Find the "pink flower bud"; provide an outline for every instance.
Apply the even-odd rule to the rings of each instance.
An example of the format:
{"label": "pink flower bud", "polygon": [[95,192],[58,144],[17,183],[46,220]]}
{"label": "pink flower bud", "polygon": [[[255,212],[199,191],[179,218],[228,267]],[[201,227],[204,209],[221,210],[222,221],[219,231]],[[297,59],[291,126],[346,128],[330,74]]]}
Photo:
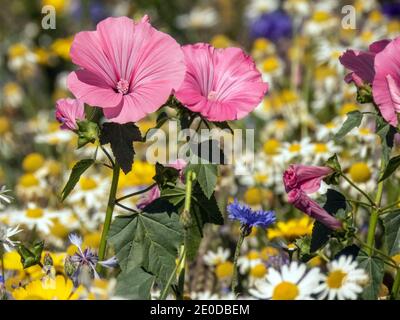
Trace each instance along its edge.
{"label": "pink flower bud", "polygon": [[316,202],[308,197],[302,190],[298,189],[292,189],[288,194],[288,202],[294,205],[294,207],[320,222],[329,228],[335,230],[342,228],[342,223],[331,215],[325,210]]}
{"label": "pink flower bud", "polygon": [[74,99],[66,98],[68,99],[61,99],[57,100],[56,105],[56,111],[55,115],[58,122],[62,124],[60,129],[74,130],[78,129],[76,121],[85,119],[84,108],[84,104],[78,100]]}

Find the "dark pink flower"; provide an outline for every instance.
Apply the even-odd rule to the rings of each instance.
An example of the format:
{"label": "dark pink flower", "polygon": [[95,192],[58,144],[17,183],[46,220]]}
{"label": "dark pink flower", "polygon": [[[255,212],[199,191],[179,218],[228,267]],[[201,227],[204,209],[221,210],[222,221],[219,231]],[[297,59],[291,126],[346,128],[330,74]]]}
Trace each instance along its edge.
{"label": "dark pink flower", "polygon": [[191,110],[199,113],[205,118],[211,121],[221,121],[241,119],[253,110],[262,100],[268,89],[268,85],[262,81],[261,73],[256,69],[254,61],[239,48],[216,49],[209,44],[201,43],[193,45],[188,45],[183,47],[187,71],[185,78],[182,84],[175,94],[178,100]]}
{"label": "dark pink flower", "polygon": [[300,189],[306,193],[311,193],[315,192],[320,188],[321,182],[324,178],[333,173],[333,169],[328,167],[318,166],[309,166],[294,164],[295,165],[290,165],[283,175],[283,181],[285,186],[286,192],[288,192],[294,189]]}
{"label": "dark pink flower", "polygon": [[73,40],[70,53],[73,63],[82,68],[69,74],[67,82],[68,87],[77,98],[90,105],[102,108],[106,118],[117,123],[135,122],[143,118],[149,113],[156,111],[168,98],[172,91],[180,86],[185,74],[184,56],[181,48],[177,42],[170,36],[153,28],[146,15],[140,22],[136,22],[126,17],[108,18],[100,22],[97,26],[96,31],[87,31],[78,33]]}
{"label": "dark pink flower", "polygon": [[400,52],[400,37],[399,37],[388,44],[381,52],[376,55],[375,62],[375,70],[376,74],[373,83],[373,94],[374,100],[378,107],[384,119],[393,126],[397,126],[398,122],[397,113],[400,113],[400,58],[399,60]]}
{"label": "dark pink flower", "polygon": [[56,105],[56,111],[55,115],[58,122],[62,124],[60,129],[74,130],[78,129],[76,121],[85,119],[84,108],[84,104],[80,100],[67,98],[65,99],[61,99],[57,100]]}
{"label": "dark pink flower", "polygon": [[369,51],[348,50],[342,54],[339,59],[342,65],[348,69],[352,71],[352,72],[346,75],[345,80],[347,82],[354,82],[358,88],[364,84],[372,84],[375,75],[374,62],[376,54],[383,50],[390,41],[388,40],[382,40],[373,43],[369,47]]}
{"label": "dark pink flower", "polygon": [[342,227],[342,223],[331,215],[325,210],[316,202],[308,197],[301,189],[292,189],[288,194],[288,202],[290,203],[299,210],[305,213],[311,217],[315,219],[331,229],[334,230],[340,229]]}

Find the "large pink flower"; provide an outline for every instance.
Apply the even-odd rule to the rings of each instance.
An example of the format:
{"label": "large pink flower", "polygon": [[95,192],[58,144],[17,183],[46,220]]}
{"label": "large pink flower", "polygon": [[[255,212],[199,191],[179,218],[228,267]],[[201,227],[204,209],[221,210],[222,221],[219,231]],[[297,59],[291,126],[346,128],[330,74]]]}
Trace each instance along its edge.
{"label": "large pink flower", "polygon": [[377,104],[384,119],[394,126],[398,125],[397,113],[400,113],[400,36],[387,45],[385,49],[376,55],[375,62],[375,70],[376,74],[373,83],[373,95],[375,103]]}
{"label": "large pink flower", "polygon": [[364,84],[372,84],[375,75],[374,62],[376,54],[382,51],[387,45],[391,41],[387,40],[381,40],[371,44],[368,51],[348,50],[342,54],[339,59],[342,65],[348,69],[352,71],[352,72],[346,75],[345,80],[347,82],[354,82],[358,87]]}
{"label": "large pink flower", "polygon": [[300,189],[306,193],[311,193],[315,192],[320,188],[321,182],[324,178],[333,173],[333,169],[328,167],[318,166],[307,166],[298,164],[290,165],[283,175],[283,179],[286,191],[289,192],[294,189]]}
{"label": "large pink flower", "polygon": [[78,129],[76,121],[85,119],[84,109],[84,105],[81,101],[74,99],[67,98],[65,99],[61,99],[57,100],[56,105],[56,111],[55,115],[58,122],[62,124],[60,129],[74,130]]}
{"label": "large pink flower", "polygon": [[250,112],[260,103],[268,89],[268,85],[262,81],[261,73],[256,69],[254,61],[239,48],[216,49],[209,44],[199,43],[194,45],[188,45],[183,47],[187,69],[184,81],[176,94],[177,99],[192,111],[198,112],[205,118],[211,121],[223,121],[240,119],[244,117]]}
{"label": "large pink flower", "polygon": [[90,105],[103,108],[104,115],[111,121],[119,123],[135,122],[143,118],[147,114],[155,111],[167,100],[172,90],[178,88],[183,80],[185,72],[184,58],[182,50],[176,41],[168,35],[153,28],[145,15],[141,22],[136,22],[126,17],[108,18],[98,23],[96,31],[87,31],[78,33],[73,41],[70,53],[73,62],[82,68],[68,75],[68,87],[77,98]]}

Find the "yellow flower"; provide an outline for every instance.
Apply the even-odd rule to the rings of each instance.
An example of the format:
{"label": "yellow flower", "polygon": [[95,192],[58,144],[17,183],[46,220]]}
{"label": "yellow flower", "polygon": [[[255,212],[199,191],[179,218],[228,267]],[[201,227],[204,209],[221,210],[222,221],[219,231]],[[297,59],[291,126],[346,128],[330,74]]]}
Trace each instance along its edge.
{"label": "yellow flower", "polygon": [[279,283],[274,289],[272,296],[272,300],[295,300],[299,293],[299,289],[297,285],[293,283],[286,281],[282,281],[284,282]]}
{"label": "yellow flower", "polygon": [[352,103],[344,103],[339,112],[339,115],[343,116],[352,111],[354,111],[358,110],[358,106]]}
{"label": "yellow flower", "polygon": [[29,52],[29,49],[24,44],[20,43],[18,43],[11,45],[8,49],[8,55],[10,59],[12,59],[24,56],[25,55]]}
{"label": "yellow flower", "polygon": [[321,265],[323,261],[322,260],[319,256],[316,256],[314,257],[307,262],[307,264],[311,267],[317,267]]}
{"label": "yellow flower", "polygon": [[315,11],[311,19],[316,22],[321,23],[321,22],[325,22],[331,18],[331,16],[329,12],[324,11],[320,10],[322,11]]}
{"label": "yellow flower", "polygon": [[0,117],[0,135],[2,135],[8,132],[9,132],[10,128],[10,123],[7,117],[1,116]]}
{"label": "yellow flower", "polygon": [[263,189],[255,187],[252,187],[247,190],[246,191],[244,195],[244,200],[247,204],[252,205],[256,205],[261,204],[263,200],[268,199],[270,199],[271,195],[270,191]]}
{"label": "yellow flower", "polygon": [[271,257],[276,256],[279,254],[279,250],[276,248],[271,246],[267,246],[262,249],[260,255],[263,260],[267,260]]}
{"label": "yellow flower", "polygon": [[281,221],[277,223],[275,228],[271,228],[267,230],[267,237],[271,240],[277,238],[283,238],[288,241],[292,241],[297,238],[303,236],[307,235],[311,235],[312,230],[313,226],[313,221],[307,216],[297,219],[291,219],[285,222]]}
{"label": "yellow flower", "polygon": [[272,56],[267,58],[263,61],[262,66],[264,72],[269,73],[275,71],[280,68],[280,63],[277,57]]}
{"label": "yellow flower", "polygon": [[62,12],[66,9],[67,9],[70,3],[70,0],[42,0],[42,6],[50,5],[53,6],[57,13],[58,12]]}
{"label": "yellow flower", "polygon": [[18,185],[23,187],[26,188],[37,186],[39,185],[39,181],[32,173],[28,173],[21,176],[18,181]]}
{"label": "yellow flower", "polygon": [[264,152],[268,155],[274,155],[278,154],[280,146],[280,142],[276,139],[270,139],[265,142],[263,148]]}
{"label": "yellow flower", "polygon": [[70,60],[70,56],[69,54],[71,46],[73,39],[73,37],[68,37],[66,38],[60,38],[54,41],[51,46],[52,51],[58,56],[66,60]]}
{"label": "yellow flower", "polygon": [[210,42],[212,46],[213,46],[216,48],[226,48],[230,46],[231,46],[232,42],[228,37],[222,34],[220,34],[213,37]]}
{"label": "yellow flower", "polygon": [[98,248],[100,243],[101,236],[101,232],[92,232],[94,233],[89,233],[85,235],[84,234],[83,243],[83,248],[88,248],[86,247],[93,248]]}
{"label": "yellow flower", "polygon": [[23,267],[21,262],[21,258],[17,251],[10,251],[12,252],[8,252],[4,253],[4,268],[7,270],[17,270],[19,271],[23,270]]}
{"label": "yellow flower", "polygon": [[143,186],[152,184],[154,182],[152,178],[155,174],[155,169],[154,165],[139,160],[135,160],[131,171],[125,175],[121,170],[119,185],[120,188],[138,186]]}
{"label": "yellow flower", "polygon": [[218,279],[221,279],[219,280],[230,278],[233,274],[233,263],[232,263],[228,261],[218,264],[215,270],[215,273]]}
{"label": "yellow flower", "polygon": [[36,171],[44,165],[45,160],[41,154],[37,153],[31,153],[25,157],[22,163],[22,166],[25,172],[34,172]]}
{"label": "yellow flower", "polygon": [[36,280],[29,283],[24,287],[16,288],[12,293],[13,297],[17,300],[75,300],[79,299],[83,292],[84,288],[80,285],[75,291],[71,279],[65,279],[63,276],[59,275],[55,279],[47,278],[40,280]]}
{"label": "yellow flower", "polygon": [[255,278],[262,278],[266,275],[267,271],[267,270],[266,266],[262,263],[258,263],[260,264],[257,264],[253,267],[250,270],[250,275]]}
{"label": "yellow flower", "polygon": [[258,51],[265,52],[269,51],[268,50],[271,46],[272,45],[270,41],[269,41],[265,38],[259,38],[255,40],[253,44],[253,50]]}
{"label": "yellow flower", "polygon": [[349,173],[352,180],[357,183],[361,183],[366,182],[370,179],[372,174],[370,169],[367,163],[363,162],[357,162],[352,165],[349,170]]}

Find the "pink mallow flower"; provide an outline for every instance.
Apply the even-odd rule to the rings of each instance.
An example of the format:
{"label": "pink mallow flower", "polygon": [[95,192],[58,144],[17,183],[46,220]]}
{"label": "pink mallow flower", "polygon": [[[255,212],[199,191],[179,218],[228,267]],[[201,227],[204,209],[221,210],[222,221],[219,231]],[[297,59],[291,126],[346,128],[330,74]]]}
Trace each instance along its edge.
{"label": "pink mallow flower", "polygon": [[311,193],[315,192],[319,189],[321,185],[321,181],[326,177],[333,173],[333,169],[328,167],[318,166],[308,166],[297,164],[293,164],[295,165],[290,165],[283,175],[283,180],[286,192],[288,192],[294,189],[300,189],[306,193]]}
{"label": "pink mallow flower", "polygon": [[381,40],[371,44],[368,51],[348,50],[341,55],[339,59],[342,65],[353,72],[346,75],[345,80],[347,83],[354,82],[357,87],[359,87],[365,84],[372,84],[375,75],[374,62],[377,53],[381,52],[388,44],[391,41],[387,40]]}
{"label": "pink mallow flower", "polygon": [[102,108],[106,118],[113,122],[120,123],[134,122],[144,118],[147,114],[155,111],[167,100],[173,89],[178,88],[183,80],[185,73],[184,57],[180,45],[170,36],[152,27],[146,15],[140,22],[136,22],[126,17],[108,18],[98,23],[96,31],[87,31],[76,34],[71,47],[70,54],[72,62],[82,68],[69,74],[67,82],[68,87],[77,98],[90,105]]}
{"label": "pink mallow flower", "polygon": [[[140,210],[144,208],[155,200],[159,198],[161,193],[159,187],[156,185],[148,191],[139,201],[137,205],[137,206]],[[168,166],[177,169],[180,173],[180,179],[183,180],[183,173],[185,166],[186,168],[187,163],[185,160],[181,159],[177,159],[176,161],[172,162],[166,166]]]}
{"label": "pink mallow flower", "polygon": [[84,107],[84,103],[76,99],[67,98],[65,99],[61,99],[57,100],[56,105],[56,110],[55,115],[57,120],[61,125],[61,129],[72,130],[77,130],[77,120],[84,120],[85,118]]}
{"label": "pink mallow flower", "polygon": [[400,36],[387,45],[384,50],[377,54],[375,60],[375,70],[376,74],[373,83],[373,94],[374,100],[378,107],[384,119],[389,123],[394,126],[398,125],[397,113],[400,113],[400,58],[399,60],[400,52]]}
{"label": "pink mallow flower", "polygon": [[333,230],[337,230],[342,227],[342,223],[330,214],[325,210],[316,202],[308,197],[305,192],[300,189],[292,189],[288,194],[288,202],[301,211],[320,222],[329,228]]}
{"label": "pink mallow flower", "polygon": [[256,68],[254,61],[239,48],[217,49],[208,44],[203,43],[199,43],[194,45],[187,45],[183,47],[187,71],[185,78],[182,84],[175,94],[178,100],[193,112],[198,112],[207,120],[220,122],[230,120],[240,119],[244,117],[253,110],[262,100],[268,89],[268,84],[263,82],[260,72]]}

